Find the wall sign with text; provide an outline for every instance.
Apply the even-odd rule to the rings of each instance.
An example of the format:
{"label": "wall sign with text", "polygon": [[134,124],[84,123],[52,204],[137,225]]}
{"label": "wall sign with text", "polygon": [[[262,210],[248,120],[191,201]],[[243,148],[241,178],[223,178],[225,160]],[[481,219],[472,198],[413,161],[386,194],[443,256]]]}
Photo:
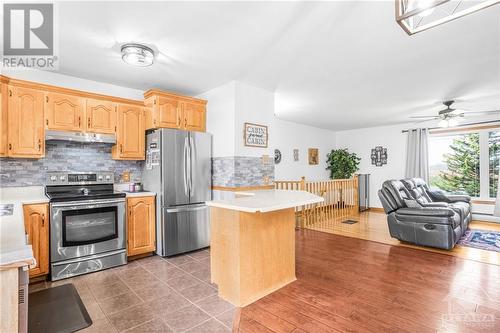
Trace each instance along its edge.
{"label": "wall sign with text", "polygon": [[264,125],[260,125],[251,123],[244,123],[244,142],[245,146],[267,148],[268,146],[268,127]]}

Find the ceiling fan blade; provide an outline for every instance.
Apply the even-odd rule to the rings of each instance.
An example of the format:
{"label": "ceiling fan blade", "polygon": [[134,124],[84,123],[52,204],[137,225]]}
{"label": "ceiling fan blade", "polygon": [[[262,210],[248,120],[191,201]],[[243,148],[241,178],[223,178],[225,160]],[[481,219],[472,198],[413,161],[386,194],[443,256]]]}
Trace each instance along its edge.
{"label": "ceiling fan blade", "polygon": [[485,115],[500,114],[500,110],[493,110],[489,111],[478,111],[468,112],[464,112],[465,115]]}
{"label": "ceiling fan blade", "polygon": [[410,116],[410,118],[419,119],[425,119],[423,118],[432,119],[437,119],[440,117],[434,116]]}

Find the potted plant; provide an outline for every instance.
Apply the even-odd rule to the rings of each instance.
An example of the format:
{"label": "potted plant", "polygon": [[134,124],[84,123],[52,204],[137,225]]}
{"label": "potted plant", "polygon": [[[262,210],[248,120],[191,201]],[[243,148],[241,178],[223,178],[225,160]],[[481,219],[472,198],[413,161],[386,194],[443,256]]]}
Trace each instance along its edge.
{"label": "potted plant", "polygon": [[359,170],[359,164],[361,159],[354,153],[349,153],[345,147],[344,149],[335,149],[327,154],[327,165],[326,169],[330,171],[330,179],[348,179],[352,177],[355,172]]}

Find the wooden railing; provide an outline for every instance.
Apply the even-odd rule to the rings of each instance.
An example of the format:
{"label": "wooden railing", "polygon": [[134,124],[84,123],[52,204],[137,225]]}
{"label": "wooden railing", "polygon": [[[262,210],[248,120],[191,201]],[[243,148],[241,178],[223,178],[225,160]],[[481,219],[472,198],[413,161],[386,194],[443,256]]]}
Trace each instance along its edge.
{"label": "wooden railing", "polygon": [[301,180],[293,181],[274,181],[275,189],[288,190],[303,190],[321,196],[325,199],[323,203],[302,206],[296,208],[296,213],[298,220],[298,226],[303,227],[316,226],[327,221],[337,219],[347,219],[358,214],[359,210],[358,189],[358,177],[354,177],[350,179],[341,179],[317,181],[307,181],[303,176]]}

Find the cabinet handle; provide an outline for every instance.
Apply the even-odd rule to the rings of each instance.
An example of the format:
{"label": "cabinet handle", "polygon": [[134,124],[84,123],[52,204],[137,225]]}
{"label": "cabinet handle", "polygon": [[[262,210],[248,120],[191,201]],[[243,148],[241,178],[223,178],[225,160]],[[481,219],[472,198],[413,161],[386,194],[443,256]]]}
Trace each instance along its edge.
{"label": "cabinet handle", "polygon": [[182,123],[181,121],[181,117],[179,115],[178,120],[178,126],[180,127]]}
{"label": "cabinet handle", "polygon": [[47,95],[46,97],[46,101],[48,104],[49,100],[49,97]]}
{"label": "cabinet handle", "polygon": [[38,151],[42,150],[41,149],[42,143],[41,144],[41,139],[39,139],[38,142]]}
{"label": "cabinet handle", "polygon": [[10,142],[9,144],[8,147],[9,145],[9,150],[12,150],[12,145]]}
{"label": "cabinet handle", "polygon": [[120,145],[120,153],[124,152],[123,151],[123,147],[121,143]]}
{"label": "cabinet handle", "polygon": [[91,119],[89,116],[88,121],[88,128],[92,127],[91,126]]}
{"label": "cabinet handle", "polygon": [[9,90],[9,96],[12,97],[12,90]]}
{"label": "cabinet handle", "polygon": [[44,227],[45,221],[45,216],[46,215],[42,214],[42,227]]}
{"label": "cabinet handle", "polygon": [[187,128],[187,118],[186,116],[185,121],[184,127]]}
{"label": "cabinet handle", "polygon": [[78,127],[81,127],[81,118],[79,115],[78,120]]}

